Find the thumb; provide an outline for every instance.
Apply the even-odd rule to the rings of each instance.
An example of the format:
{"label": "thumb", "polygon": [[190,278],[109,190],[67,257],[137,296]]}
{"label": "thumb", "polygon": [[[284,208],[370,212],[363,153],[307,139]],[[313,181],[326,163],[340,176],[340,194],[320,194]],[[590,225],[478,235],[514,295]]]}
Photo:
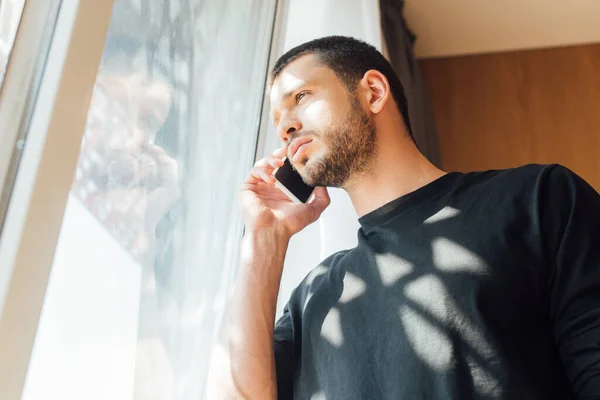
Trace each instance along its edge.
{"label": "thumb", "polygon": [[327,189],[324,187],[316,187],[313,193],[314,197],[309,203],[312,208],[320,214],[326,207],[328,207],[331,201]]}

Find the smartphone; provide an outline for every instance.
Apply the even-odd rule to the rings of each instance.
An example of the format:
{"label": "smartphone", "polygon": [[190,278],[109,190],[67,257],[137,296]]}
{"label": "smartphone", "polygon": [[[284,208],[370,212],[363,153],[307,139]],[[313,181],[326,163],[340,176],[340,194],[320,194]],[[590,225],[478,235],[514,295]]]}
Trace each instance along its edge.
{"label": "smartphone", "polygon": [[274,171],[273,175],[275,176],[276,180],[275,186],[290,198],[293,202],[300,203],[306,203],[309,199],[315,188],[305,183],[299,173],[295,170],[287,157],[284,160],[284,165]]}

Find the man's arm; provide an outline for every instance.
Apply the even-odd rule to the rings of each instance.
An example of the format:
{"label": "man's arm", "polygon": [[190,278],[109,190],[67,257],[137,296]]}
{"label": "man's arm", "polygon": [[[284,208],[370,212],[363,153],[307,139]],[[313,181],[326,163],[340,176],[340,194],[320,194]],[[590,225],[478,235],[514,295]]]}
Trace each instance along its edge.
{"label": "man's arm", "polygon": [[316,188],[312,200],[304,204],[295,204],[274,186],[273,170],[281,166],[287,149],[283,148],[257,162],[242,186],[239,199],[240,211],[247,230],[242,242],[241,262],[229,306],[222,325],[221,341],[213,351],[208,382],[208,399],[251,399],[263,400],[276,399],[277,393],[274,347],[274,318],[284,260],[290,238],[312,222],[316,221],[331,201],[325,188]]}
{"label": "man's arm", "polygon": [[242,242],[241,263],[235,285],[223,323],[223,337],[211,366],[212,375],[209,379],[209,399],[275,399],[277,389],[273,346],[274,322],[277,298],[284,260],[289,238],[286,234],[272,229],[262,229],[246,233]]}
{"label": "man's arm", "polygon": [[550,261],[548,287],[549,309],[554,331],[555,340],[566,373],[577,399],[600,399],[600,195],[578,176],[561,166],[554,166],[548,173],[542,198],[544,202],[541,225],[546,241]]}

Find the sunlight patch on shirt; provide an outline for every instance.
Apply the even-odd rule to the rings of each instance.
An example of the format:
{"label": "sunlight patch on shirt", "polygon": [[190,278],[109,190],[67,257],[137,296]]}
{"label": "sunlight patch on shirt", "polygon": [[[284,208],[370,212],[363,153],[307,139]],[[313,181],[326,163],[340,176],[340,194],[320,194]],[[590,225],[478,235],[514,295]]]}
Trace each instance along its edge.
{"label": "sunlight patch on shirt", "polygon": [[426,274],[408,283],[405,287],[405,293],[406,297],[422,307],[443,324],[446,320],[447,312],[447,304],[446,300],[448,297],[445,287],[439,277],[430,274]]}
{"label": "sunlight patch on shirt", "polygon": [[315,393],[311,396],[310,400],[326,400],[326,398],[325,394],[321,391]]}
{"label": "sunlight patch on shirt", "polygon": [[449,338],[442,332],[409,306],[404,305],[400,307],[399,314],[401,320],[404,326],[407,338],[416,354],[423,362],[436,371],[446,371],[450,366],[452,351]]}
{"label": "sunlight patch on shirt", "polygon": [[311,291],[306,297],[303,306],[303,315],[309,302],[313,295],[313,294]]}
{"label": "sunlight patch on shirt", "polygon": [[344,341],[339,310],[336,308],[331,308],[324,320],[321,329],[321,336],[325,339],[332,345],[337,348],[340,348],[343,344]]}
{"label": "sunlight patch on shirt", "polygon": [[[444,285],[437,276],[429,274],[420,277],[405,286],[405,296],[420,306],[425,311],[416,311],[409,305],[403,305],[400,309],[400,317],[408,339],[417,355],[428,365],[436,370],[441,371],[447,370],[450,366],[452,354],[452,349],[449,337],[438,327],[427,319],[432,319],[442,326],[446,324],[447,313],[445,299],[447,297]],[[428,313],[428,318],[424,317],[421,312]]]}
{"label": "sunlight patch on shirt", "polygon": [[339,303],[345,304],[358,297],[363,294],[366,290],[366,285],[364,281],[352,273],[346,272],[343,281],[343,290],[341,295],[339,299]]}
{"label": "sunlight patch on shirt", "polygon": [[376,264],[380,274],[381,280],[384,286],[391,286],[403,277],[409,274],[413,271],[413,264],[402,258],[390,253],[383,254],[378,254],[375,256]]}
{"label": "sunlight patch on shirt", "polygon": [[466,356],[475,389],[479,395],[488,398],[501,398],[500,385],[497,379],[489,372],[481,367],[471,356]]}
{"label": "sunlight patch on shirt", "polygon": [[469,272],[479,274],[484,274],[487,268],[485,261],[468,249],[446,238],[437,238],[432,241],[432,245],[433,261],[436,267],[440,270],[450,272]]}
{"label": "sunlight patch on shirt", "polygon": [[493,354],[493,350],[481,331],[466,317],[464,312],[460,308],[452,299],[441,279],[437,276],[429,274],[421,277],[407,284],[405,288],[405,293],[406,297],[425,310],[433,318],[441,324],[448,327],[448,329],[456,329],[460,334],[461,339],[483,358],[489,357]]}
{"label": "sunlight patch on shirt", "polygon": [[309,286],[310,285],[311,285],[315,278],[326,273],[328,270],[327,266],[319,265],[313,269],[307,276],[305,280],[305,285]]}
{"label": "sunlight patch on shirt", "polygon": [[458,216],[461,212],[459,210],[449,206],[446,206],[439,211],[435,214],[431,216],[424,221],[425,224],[432,224],[438,222]]}

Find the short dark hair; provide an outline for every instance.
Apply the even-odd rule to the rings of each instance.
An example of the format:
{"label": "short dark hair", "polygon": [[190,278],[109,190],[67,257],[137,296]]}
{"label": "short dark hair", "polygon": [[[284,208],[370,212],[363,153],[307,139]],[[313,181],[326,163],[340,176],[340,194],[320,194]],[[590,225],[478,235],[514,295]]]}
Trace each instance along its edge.
{"label": "short dark hair", "polygon": [[381,72],[388,80],[392,96],[401,114],[409,134],[413,137],[409,116],[408,106],[403,86],[393,67],[385,57],[372,45],[351,37],[339,36],[329,36],[310,41],[291,49],[278,59],[271,73],[271,84],[288,64],[306,54],[315,54],[321,63],[334,71],[339,79],[351,91],[355,91],[357,83],[367,71],[372,69]]}

